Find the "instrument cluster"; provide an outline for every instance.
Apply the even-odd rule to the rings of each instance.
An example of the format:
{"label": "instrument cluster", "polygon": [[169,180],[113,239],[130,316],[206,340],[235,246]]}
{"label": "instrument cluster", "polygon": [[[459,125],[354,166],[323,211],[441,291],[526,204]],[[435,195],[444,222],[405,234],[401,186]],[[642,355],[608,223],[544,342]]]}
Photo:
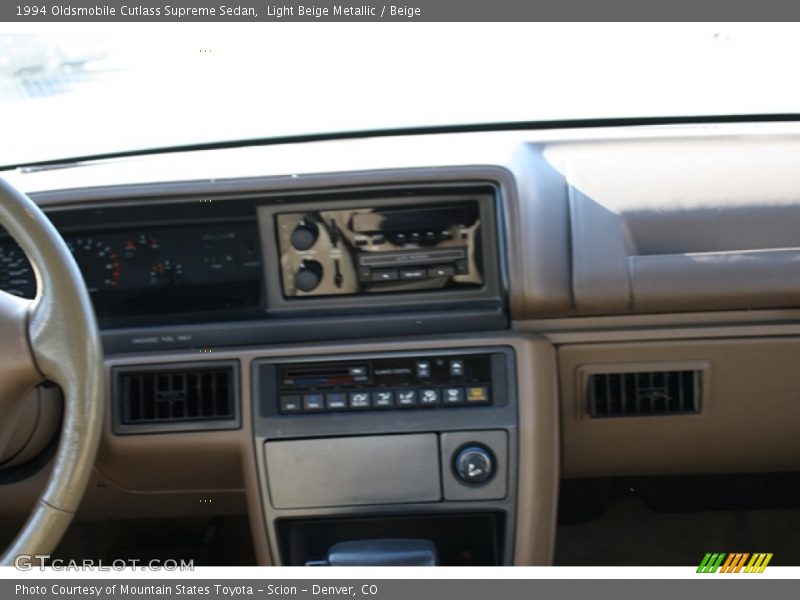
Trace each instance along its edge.
{"label": "instrument cluster", "polygon": [[[99,318],[152,314],[167,314],[254,307],[259,304],[262,284],[262,262],[258,230],[255,222],[236,222],[220,225],[198,225],[175,227],[149,227],[133,230],[96,231],[66,234],[64,238],[81,271]],[[30,263],[13,240],[6,238],[0,242],[0,290],[26,298],[34,298],[36,291],[36,280]]]}

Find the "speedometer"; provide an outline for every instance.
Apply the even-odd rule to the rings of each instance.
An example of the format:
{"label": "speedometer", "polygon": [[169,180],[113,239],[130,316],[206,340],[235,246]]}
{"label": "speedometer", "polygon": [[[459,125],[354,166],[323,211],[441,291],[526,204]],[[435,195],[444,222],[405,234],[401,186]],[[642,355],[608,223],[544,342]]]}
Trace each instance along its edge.
{"label": "speedometer", "polygon": [[34,273],[30,264],[21,250],[10,245],[2,245],[0,249],[0,289],[10,294],[31,299],[35,296],[36,284]]}
{"label": "speedometer", "polygon": [[115,288],[119,283],[121,272],[119,257],[112,247],[104,242],[90,237],[74,238],[68,241],[68,245],[82,273],[88,292],[94,292]]}

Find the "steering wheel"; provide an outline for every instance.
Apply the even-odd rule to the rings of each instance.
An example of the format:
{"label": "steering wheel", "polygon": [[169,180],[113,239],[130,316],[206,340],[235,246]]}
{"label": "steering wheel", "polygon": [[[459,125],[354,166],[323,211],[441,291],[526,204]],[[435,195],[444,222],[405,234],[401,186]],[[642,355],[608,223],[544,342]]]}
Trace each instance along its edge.
{"label": "steering wheel", "polygon": [[32,264],[37,284],[37,293],[33,300],[22,299],[0,291],[0,452],[8,442],[22,407],[25,392],[45,379],[53,381],[61,386],[64,396],[64,414],[59,443],[47,483],[27,521],[10,546],[0,558],[0,565],[11,565],[18,555],[49,554],[54,550],[71,522],[85,491],[94,464],[101,433],[103,409],[103,364],[98,329],[92,306],[79,269],[66,244],[44,213],[27,197],[0,179],[0,223],[18,243]]}

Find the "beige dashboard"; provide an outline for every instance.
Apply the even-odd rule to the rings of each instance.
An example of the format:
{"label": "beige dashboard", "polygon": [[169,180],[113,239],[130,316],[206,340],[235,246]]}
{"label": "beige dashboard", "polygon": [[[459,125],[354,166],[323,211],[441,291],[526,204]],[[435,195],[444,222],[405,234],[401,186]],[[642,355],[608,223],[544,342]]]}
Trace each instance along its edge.
{"label": "beige dashboard", "polygon": [[[507,347],[514,352],[515,417],[508,470],[515,496],[500,507],[510,516],[505,561],[516,564],[551,563],[559,479],[621,475],[788,471],[800,468],[796,439],[800,418],[800,376],[794,365],[800,350],[800,127],[793,123],[653,126],[378,137],[168,154],[99,161],[69,168],[33,168],[0,173],[48,211],[90,211],[204,200],[222,203],[255,198],[290,208],[320,195],[489,186],[495,192],[496,222],[490,239],[497,253],[483,267],[496,275],[498,306],[487,307],[484,296],[468,296],[479,318],[458,314],[457,300],[440,308],[454,319],[447,330],[426,330],[437,325],[420,307],[407,309],[401,329],[344,326],[316,337],[311,328],[298,338],[247,322],[111,327],[104,330],[108,366],[106,426],[94,475],[79,517],[93,519],[218,514],[248,514],[259,562],[270,565],[279,553],[274,522],[287,517],[270,509],[256,435],[258,416],[254,396],[255,361],[313,355],[333,358],[369,354]],[[147,431],[135,436],[115,433],[115,369],[148,365],[216,363],[231,360],[238,365],[239,427],[219,430]],[[14,484],[14,501],[0,504],[4,516],[24,516],[45,477],[41,471]],[[311,318],[349,324],[354,312],[322,306]],[[277,258],[277,245],[262,250],[265,263]],[[274,323],[283,313],[267,310],[262,318]],[[365,507],[363,514],[379,514],[381,507]],[[464,420],[467,432],[479,428]]]}

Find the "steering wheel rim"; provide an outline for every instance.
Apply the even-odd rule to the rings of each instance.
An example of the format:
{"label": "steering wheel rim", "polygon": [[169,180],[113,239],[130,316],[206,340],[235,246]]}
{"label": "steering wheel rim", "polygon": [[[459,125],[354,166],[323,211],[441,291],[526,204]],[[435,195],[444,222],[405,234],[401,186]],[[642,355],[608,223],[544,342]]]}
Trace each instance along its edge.
{"label": "steering wheel rim", "polygon": [[0,178],[0,223],[16,241],[30,261],[36,277],[37,293],[33,300],[25,300],[0,291],[0,408],[0,434],[18,413],[24,392],[46,378],[60,385],[64,395],[64,412],[61,435],[48,480],[27,521],[11,544],[0,557],[0,565],[11,565],[18,555],[50,554],[62,538],[72,520],[88,484],[95,460],[102,429],[103,407],[103,358],[98,328],[90,299],[77,264],[61,236],[43,212],[25,195]]}

